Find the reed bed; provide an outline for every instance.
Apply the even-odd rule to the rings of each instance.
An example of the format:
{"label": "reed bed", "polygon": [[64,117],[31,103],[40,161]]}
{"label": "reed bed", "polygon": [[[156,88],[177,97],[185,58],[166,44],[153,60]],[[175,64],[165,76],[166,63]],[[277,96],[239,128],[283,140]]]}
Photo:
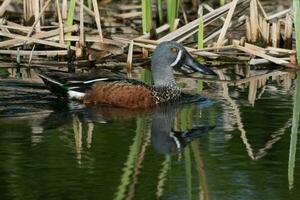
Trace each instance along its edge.
{"label": "reed bed", "polygon": [[[75,0],[51,1],[18,1],[3,0],[0,9],[0,50],[2,57],[8,60],[14,60],[18,53],[21,57],[21,65],[28,60],[27,56],[31,55],[33,60],[45,59],[50,60],[63,60],[68,62],[79,61],[94,62],[93,67],[102,66],[104,60],[118,57],[124,64],[127,72],[131,72],[132,66],[141,64],[136,62],[137,58],[152,56],[149,53],[162,41],[175,40],[185,45],[188,51],[195,55],[205,58],[206,63],[213,65],[215,60],[222,62],[228,60],[234,60],[238,62],[247,62],[253,65],[273,63],[290,68],[296,67],[295,59],[300,60],[299,33],[299,0],[294,0],[294,13],[291,5],[275,12],[270,9],[273,5],[266,5],[258,0],[246,0],[220,1],[220,6],[214,8],[208,3],[199,4],[195,1],[159,1],[143,0],[139,3],[129,3],[125,4],[106,1],[88,0],[90,1]],[[193,12],[186,12],[192,6]]]}

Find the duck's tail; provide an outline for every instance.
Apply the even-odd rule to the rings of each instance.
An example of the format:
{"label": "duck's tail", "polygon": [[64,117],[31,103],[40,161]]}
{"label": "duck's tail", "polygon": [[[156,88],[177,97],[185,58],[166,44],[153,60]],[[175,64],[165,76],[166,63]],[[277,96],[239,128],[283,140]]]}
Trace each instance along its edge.
{"label": "duck's tail", "polygon": [[35,68],[35,71],[38,75],[43,81],[44,83],[48,88],[51,92],[60,98],[68,98],[68,93],[69,89],[66,87],[65,87],[63,82],[58,78],[57,73],[56,75],[54,71],[46,70],[48,69]]}

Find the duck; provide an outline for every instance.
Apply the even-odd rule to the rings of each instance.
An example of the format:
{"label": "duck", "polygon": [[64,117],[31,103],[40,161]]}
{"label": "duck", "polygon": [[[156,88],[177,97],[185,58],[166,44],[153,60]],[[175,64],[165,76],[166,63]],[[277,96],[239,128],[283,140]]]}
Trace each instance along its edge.
{"label": "duck", "polygon": [[119,76],[108,76],[86,75],[73,74],[64,72],[41,70],[37,70],[38,75],[51,92],[61,99],[79,101],[85,104],[99,104],[132,109],[153,107],[153,106],[164,103],[178,100],[181,94],[181,89],[176,83],[173,69],[178,68],[184,68],[195,72],[199,72],[205,75],[211,75],[216,76],[216,73],[211,69],[197,62],[182,45],[174,41],[168,41],[158,44],[153,53],[151,59],[151,72],[153,81],[153,85],[149,85],[137,80],[126,78]]}

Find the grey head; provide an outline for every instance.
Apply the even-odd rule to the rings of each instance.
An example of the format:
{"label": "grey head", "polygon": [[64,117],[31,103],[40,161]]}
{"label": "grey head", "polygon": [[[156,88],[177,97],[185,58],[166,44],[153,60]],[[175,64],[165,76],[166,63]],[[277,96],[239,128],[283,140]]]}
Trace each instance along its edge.
{"label": "grey head", "polygon": [[197,62],[187,51],[182,45],[174,41],[166,41],[168,42],[163,42],[158,45],[155,50],[152,56],[151,62],[151,66],[152,74],[155,86],[163,87],[164,86],[172,85],[176,84],[173,72],[173,68],[182,67],[188,68],[206,75],[217,75],[212,70]]}

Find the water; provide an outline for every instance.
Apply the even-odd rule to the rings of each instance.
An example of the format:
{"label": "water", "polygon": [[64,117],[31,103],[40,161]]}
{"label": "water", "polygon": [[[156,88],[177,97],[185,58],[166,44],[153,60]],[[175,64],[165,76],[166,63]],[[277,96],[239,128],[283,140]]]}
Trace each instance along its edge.
{"label": "water", "polygon": [[[299,107],[293,105],[296,97],[297,82],[290,79],[287,73],[276,72],[270,75],[248,80],[243,83],[237,81],[235,87],[231,83],[221,82],[207,83],[203,93],[209,99],[196,102],[160,107],[153,110],[137,111],[103,107],[84,108],[77,104],[62,104],[44,90],[40,83],[24,86],[1,84],[0,119],[0,199],[119,199],[165,199],[169,200],[198,199],[298,199],[300,195],[299,142],[297,143]],[[186,133],[185,131],[193,128],[193,132]],[[190,80],[192,87],[197,84]]]}

